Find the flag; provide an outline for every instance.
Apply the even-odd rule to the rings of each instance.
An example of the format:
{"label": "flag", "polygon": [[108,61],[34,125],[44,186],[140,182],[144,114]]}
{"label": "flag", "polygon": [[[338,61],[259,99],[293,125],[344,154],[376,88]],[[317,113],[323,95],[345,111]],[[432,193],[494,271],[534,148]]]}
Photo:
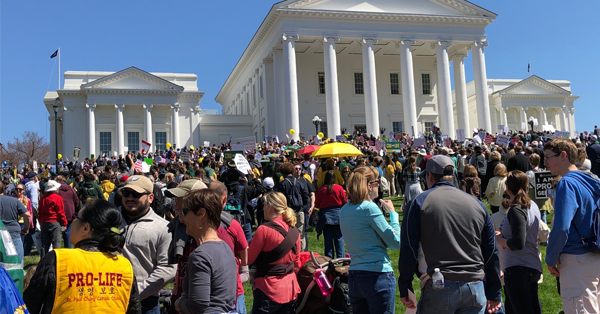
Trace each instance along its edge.
{"label": "flag", "polygon": [[142,149],[141,154],[144,155],[148,153],[150,153],[149,152],[151,145],[152,144],[146,141],[142,140]]}
{"label": "flag", "polygon": [[51,59],[57,56],[59,52],[59,49],[57,49],[50,57]]}
{"label": "flag", "polygon": [[531,65],[529,61],[528,66],[528,70],[527,68],[528,73],[532,74],[531,73]]}

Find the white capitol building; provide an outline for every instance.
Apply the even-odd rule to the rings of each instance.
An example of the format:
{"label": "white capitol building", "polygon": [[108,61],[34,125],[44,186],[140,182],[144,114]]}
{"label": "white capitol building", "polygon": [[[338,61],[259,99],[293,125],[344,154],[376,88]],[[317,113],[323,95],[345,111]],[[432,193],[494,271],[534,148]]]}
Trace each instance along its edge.
{"label": "white capitol building", "polygon": [[[153,144],[152,150],[172,143],[178,147],[226,142],[231,138],[253,136],[260,142],[264,136],[278,135],[281,140],[290,129],[297,131],[290,138],[298,138],[299,133],[314,134],[313,116],[322,118],[321,131],[329,137],[356,130],[377,134],[382,130],[415,134],[419,131],[429,131],[434,124],[441,127],[443,133],[455,138],[457,129],[471,130],[476,126],[495,133],[500,124],[519,131],[532,117],[538,121],[537,130],[545,125],[575,133],[574,102],[579,97],[572,94],[569,81],[546,80],[533,75],[525,79],[487,79],[486,67],[485,49],[488,44],[485,29],[497,15],[465,0],[287,0],[274,4],[216,97],[216,101],[222,105],[222,115],[209,114],[200,109],[204,92],[198,91],[197,76],[193,74],[151,73],[132,67],[116,72],[64,72],[64,87],[43,97],[51,124],[51,156],[60,153],[70,155],[74,147],[80,147],[82,156],[139,151],[143,139]],[[464,62],[473,62],[474,81],[466,83]],[[54,128],[57,128],[59,153],[54,151]],[[55,125],[53,107],[57,107],[59,122]]]}

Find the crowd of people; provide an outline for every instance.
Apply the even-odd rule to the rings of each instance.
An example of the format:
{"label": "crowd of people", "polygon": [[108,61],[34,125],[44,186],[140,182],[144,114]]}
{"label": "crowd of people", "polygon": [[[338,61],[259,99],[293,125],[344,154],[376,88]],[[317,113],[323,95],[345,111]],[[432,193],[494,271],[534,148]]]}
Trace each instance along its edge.
{"label": "crowd of people", "polygon": [[[597,132],[564,139],[549,132],[513,132],[507,145],[496,145],[497,133],[489,141],[486,130],[475,130],[473,137],[462,142],[441,137],[438,130],[423,134],[425,145],[415,146],[415,139],[405,134],[385,136],[349,135],[345,140],[360,150],[362,156],[318,158],[298,152],[303,146],[324,144],[320,138],[282,143],[272,138],[243,153],[251,169],[242,171],[230,155],[231,143],[195,148],[170,149],[146,155],[130,152],[124,156],[88,158],[81,162],[59,160],[57,164],[3,168],[0,186],[0,262],[17,286],[30,313],[54,313],[86,311],[141,313],[246,313],[246,305],[255,313],[295,313],[301,289],[296,274],[302,266],[301,255],[310,248],[308,233],[315,231],[325,247],[321,254],[332,259],[348,257],[352,260],[347,275],[347,298],[354,313],[395,313],[397,289],[404,305],[421,313],[542,313],[537,289],[544,270],[539,245],[547,245],[545,265],[557,279],[557,288],[565,313],[600,313],[600,256],[597,235],[600,222],[600,146]],[[23,257],[31,255],[34,247],[42,259],[23,274]],[[395,277],[388,250],[399,250],[399,277]],[[401,149],[392,152],[379,145],[380,141],[400,141]],[[245,301],[244,283],[249,281],[254,292],[252,305]],[[171,282],[175,282],[169,302],[163,302],[162,290]],[[413,277],[420,278],[421,299],[414,299]],[[403,196],[401,206],[394,206],[390,198]],[[544,174],[548,184],[539,185],[537,172]],[[148,162],[146,172],[142,172],[138,161]]]}

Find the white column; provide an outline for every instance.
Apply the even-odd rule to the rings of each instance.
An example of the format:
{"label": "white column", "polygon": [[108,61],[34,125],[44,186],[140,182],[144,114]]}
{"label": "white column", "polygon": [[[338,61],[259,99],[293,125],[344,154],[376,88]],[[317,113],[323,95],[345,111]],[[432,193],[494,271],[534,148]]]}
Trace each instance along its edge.
{"label": "white column", "polygon": [[501,110],[502,122],[505,127],[508,127],[507,111],[508,109],[503,107]]}
{"label": "white column", "polygon": [[119,155],[124,154],[125,139],[124,134],[124,129],[123,110],[125,105],[123,104],[115,104],[116,112],[116,135],[117,145],[116,150],[118,154]]}
{"label": "white column", "polygon": [[277,134],[281,139],[287,131],[285,129],[287,121],[287,116],[286,111],[287,107],[284,102],[283,81],[283,67],[282,52],[275,49],[273,51],[273,59],[274,95],[276,111],[276,123],[275,132],[269,135]]}
{"label": "white column", "polygon": [[477,127],[482,128],[489,132],[493,131],[491,123],[489,104],[489,99],[487,81],[486,67],[485,63],[484,46],[488,46],[486,41],[484,42],[475,42],[472,47],[473,64],[474,72],[474,77],[477,109],[478,123]]}
{"label": "white column", "polygon": [[[191,115],[190,120],[190,133],[191,145],[201,146],[201,141],[199,135],[199,127],[198,116],[200,112],[200,110],[199,106],[194,106],[196,107],[190,108]],[[198,132],[196,132],[196,128],[198,128]]]}
{"label": "white column", "polygon": [[413,63],[411,46],[417,43],[413,40],[401,40],[399,44],[400,53],[401,83],[403,104],[404,128],[404,132],[409,135],[414,136],[418,133],[416,98],[415,91]]}
{"label": "white column", "polygon": [[562,107],[560,111],[561,119],[561,130],[566,131],[570,130],[569,129],[569,128],[566,115],[566,107]]}
{"label": "white column", "polygon": [[55,135],[55,128],[56,126],[54,112],[52,111],[49,116],[48,119],[50,123],[50,131],[49,135],[50,139],[50,156],[49,161],[50,159],[54,165],[54,161],[58,158],[57,156],[58,152],[56,152],[56,145],[57,147],[56,141],[58,140]]}
{"label": "white column", "polygon": [[325,84],[326,98],[326,106],[327,118],[328,134],[330,138],[335,138],[336,135],[341,135],[340,111],[339,104],[338,78],[337,75],[337,58],[336,54],[335,43],[339,42],[339,37],[324,37],[323,41],[324,45],[323,49],[324,55]]}
{"label": "white column", "polygon": [[568,115],[571,136],[575,136],[574,135],[576,131],[575,118],[574,116],[575,110],[574,108],[571,108],[569,112],[569,117]]}
{"label": "white column", "polygon": [[523,124],[524,121],[525,123],[525,129],[523,130],[527,131],[528,129],[528,124],[527,115],[526,111],[524,107],[520,107],[521,115],[521,128]]}
{"label": "white column", "polygon": [[179,112],[180,106],[178,102],[171,106],[172,110],[172,140],[171,144],[177,148],[182,148],[180,141],[179,134]]}
{"label": "white column", "polygon": [[285,120],[288,122],[286,127],[285,133],[289,133],[289,129],[294,129],[295,133],[294,135],[290,135],[290,139],[298,140],[300,131],[299,124],[298,97],[295,46],[295,42],[299,39],[298,35],[289,35],[283,34],[283,59],[284,77],[285,105],[287,105],[286,112],[289,117]]}
{"label": "white column", "polygon": [[153,131],[152,122],[152,111],[153,105],[151,104],[145,104],[143,105],[144,113],[144,120],[145,138],[144,140],[149,142],[153,145],[156,145],[153,141],[153,134],[152,129]]}
{"label": "white column", "polygon": [[465,131],[467,135],[470,131],[471,132],[469,120],[467,97],[466,84],[466,79],[464,65],[464,58],[468,56],[465,54],[455,54],[453,58],[455,91],[458,123],[458,128],[466,130]]}
{"label": "white column", "polygon": [[546,112],[548,108],[546,107],[540,107],[540,119],[538,122],[539,130],[543,130],[543,126],[548,124],[547,119],[547,114]]}
{"label": "white column", "polygon": [[455,138],[454,114],[452,104],[451,88],[450,69],[448,53],[448,48],[452,43],[448,41],[439,41],[435,44],[437,61],[438,95],[439,119],[442,133],[448,135],[452,138]]}
{"label": "white column", "polygon": [[376,76],[375,59],[373,47],[373,44],[377,43],[377,39],[365,38],[362,41],[363,76],[365,105],[365,110],[367,133],[372,134],[376,136],[380,136],[379,125],[378,104]]}
{"label": "white column", "polygon": [[96,140],[95,133],[95,111],[96,105],[94,104],[86,104],[87,111],[88,115],[88,155],[84,157],[89,158],[93,153],[96,158],[97,156],[95,152],[96,144],[95,138]]}

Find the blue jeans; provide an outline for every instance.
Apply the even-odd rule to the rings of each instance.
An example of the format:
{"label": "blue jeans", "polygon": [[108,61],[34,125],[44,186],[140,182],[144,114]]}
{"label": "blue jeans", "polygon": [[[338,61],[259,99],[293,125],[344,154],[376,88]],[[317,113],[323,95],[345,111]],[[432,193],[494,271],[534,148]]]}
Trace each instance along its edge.
{"label": "blue jeans", "polygon": [[[344,258],[344,246],[343,237],[341,232],[340,225],[325,225],[323,231],[324,237],[324,241],[325,255],[331,258]],[[334,257],[334,246],[335,248],[335,257]]]}
{"label": "blue jeans", "polygon": [[245,314],[247,313],[245,303],[245,299],[244,294],[242,294],[237,297],[236,308],[236,309],[239,314]]}
{"label": "blue jeans", "polygon": [[540,216],[541,216],[540,218],[543,222],[547,224],[547,210],[540,210]]}
{"label": "blue jeans", "polygon": [[16,237],[11,239],[14,245],[17,252],[17,254],[21,263],[22,268],[23,267],[23,263],[24,253],[23,243],[20,236]]}
{"label": "blue jeans", "polygon": [[419,314],[437,313],[485,314],[487,302],[485,294],[484,285],[483,281],[476,281],[472,282],[445,280],[443,289],[437,290],[432,288],[432,281],[428,280],[422,290],[422,294],[418,304],[418,310]]}
{"label": "blue jeans", "polygon": [[273,313],[282,314],[295,314],[295,310],[296,308],[295,304],[296,300],[284,304],[280,304],[273,301],[263,292],[259,289],[255,289],[253,295],[254,297],[252,310],[251,314],[269,314]]}
{"label": "blue jeans", "polygon": [[349,275],[348,279],[349,285],[349,297],[353,313],[370,314],[393,314],[395,310],[395,301],[396,281],[393,272],[349,271]]}
{"label": "blue jeans", "polygon": [[249,245],[252,239],[252,228],[251,223],[247,222],[249,223],[244,223],[242,226],[242,228],[244,232],[246,239]]}
{"label": "blue jeans", "polygon": [[71,225],[71,221],[70,223],[69,221],[67,229],[63,234],[64,247],[67,248],[71,248],[72,246],[69,240],[70,236]]}

